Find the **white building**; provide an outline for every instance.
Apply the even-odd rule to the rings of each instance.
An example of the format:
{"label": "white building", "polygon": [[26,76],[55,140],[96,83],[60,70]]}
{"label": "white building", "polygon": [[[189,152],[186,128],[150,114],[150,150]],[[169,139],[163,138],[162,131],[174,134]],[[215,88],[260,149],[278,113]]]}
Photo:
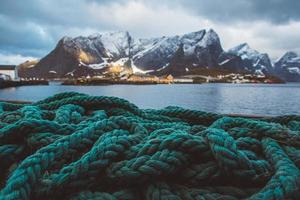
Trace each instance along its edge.
{"label": "white building", "polygon": [[12,80],[16,80],[19,79],[18,75],[17,66],[13,65],[0,65],[0,74],[6,75],[11,77]]}

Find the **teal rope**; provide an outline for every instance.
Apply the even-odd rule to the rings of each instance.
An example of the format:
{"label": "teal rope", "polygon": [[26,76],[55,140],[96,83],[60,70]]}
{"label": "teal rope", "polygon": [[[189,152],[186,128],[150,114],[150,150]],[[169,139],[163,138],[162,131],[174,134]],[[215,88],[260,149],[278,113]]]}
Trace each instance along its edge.
{"label": "teal rope", "polygon": [[274,166],[276,171],[274,175],[263,189],[259,192],[253,195],[250,199],[286,199],[295,197],[299,197],[300,175],[300,171],[284,152],[278,144],[274,141],[268,138],[262,140],[263,145],[266,155]]}
{"label": "teal rope", "polygon": [[84,109],[82,107],[70,104],[71,105],[66,105],[62,106],[57,109],[54,121],[55,121],[61,124],[67,124],[72,122],[75,123],[79,123],[81,119],[82,114],[84,113]]}
{"label": "teal rope", "polygon": [[115,97],[91,96],[73,92],[67,92],[58,94],[29,105],[6,103],[0,103],[0,200],[39,199],[154,199],[280,199],[298,199],[300,192],[300,116],[282,116],[258,119],[226,117],[222,115],[175,107],[168,107],[160,110],[148,109],[141,109],[126,100]]}
{"label": "teal rope", "polygon": [[238,149],[235,141],[228,133],[221,129],[207,129],[207,138],[209,142],[212,152],[222,169],[227,173],[233,173],[233,175],[238,176],[249,179],[264,176],[269,176],[270,167],[268,163],[263,160],[253,159],[249,159],[247,155],[244,151]]}

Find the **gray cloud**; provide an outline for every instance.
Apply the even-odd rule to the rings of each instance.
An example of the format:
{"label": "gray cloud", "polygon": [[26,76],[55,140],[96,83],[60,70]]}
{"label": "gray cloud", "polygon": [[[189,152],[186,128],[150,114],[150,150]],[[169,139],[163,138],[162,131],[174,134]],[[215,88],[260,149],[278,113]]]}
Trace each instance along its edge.
{"label": "gray cloud", "polygon": [[204,15],[213,20],[225,22],[225,23],[239,21],[264,20],[269,21],[273,23],[286,23],[292,20],[300,20],[300,14],[299,10],[300,6],[300,0],[208,0],[175,0],[176,2],[202,16]]}
{"label": "gray cloud", "polygon": [[52,37],[47,32],[47,30],[37,24],[31,22],[27,22],[17,21],[12,19],[5,16],[0,15],[0,28],[1,32],[0,39],[0,49],[6,51],[10,51],[13,53],[18,53],[13,51],[19,51],[28,52],[28,54],[36,54],[35,56],[39,55],[38,51],[42,51],[44,49],[49,47],[54,42]]}
{"label": "gray cloud", "polygon": [[[70,36],[87,35],[97,32],[120,30],[127,30],[139,37],[151,37],[180,34],[205,28],[213,28],[219,33],[222,43],[226,49],[245,41],[258,50],[270,53],[274,58],[279,56],[288,50],[300,51],[299,47],[300,21],[300,0],[196,0],[153,0],[149,1],[143,0],[59,0],[46,1],[40,0],[15,1],[9,0],[2,0],[0,8],[0,54],[5,55],[10,55],[10,60],[15,57],[21,60],[20,56],[29,57],[42,57],[53,49],[59,39],[66,35]],[[6,57],[2,55],[0,62]]]}

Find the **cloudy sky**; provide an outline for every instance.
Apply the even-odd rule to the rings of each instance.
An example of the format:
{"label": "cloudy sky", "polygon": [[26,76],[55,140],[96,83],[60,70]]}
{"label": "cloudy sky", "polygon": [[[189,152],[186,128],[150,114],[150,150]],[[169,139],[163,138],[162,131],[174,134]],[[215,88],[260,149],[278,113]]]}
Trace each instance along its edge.
{"label": "cloudy sky", "polygon": [[74,37],[80,35],[87,35],[101,32],[121,30],[127,30],[135,37],[156,37],[166,35],[176,35],[212,27],[219,35],[223,46],[225,50],[241,43],[246,42],[252,47],[262,52],[267,52],[273,60],[290,50],[300,53],[300,0],[294,0],[50,0],[1,0],[0,13],[0,64],[6,63],[17,64],[29,59],[40,58],[44,56],[53,49],[60,38],[66,35]]}

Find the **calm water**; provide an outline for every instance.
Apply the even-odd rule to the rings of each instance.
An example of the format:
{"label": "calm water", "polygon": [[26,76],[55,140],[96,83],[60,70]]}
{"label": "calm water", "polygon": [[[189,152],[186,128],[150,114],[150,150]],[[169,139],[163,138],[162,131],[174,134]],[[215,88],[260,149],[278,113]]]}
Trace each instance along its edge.
{"label": "calm water", "polygon": [[174,105],[194,109],[222,113],[252,114],[261,115],[272,115],[295,114],[300,114],[300,84],[282,84],[278,85],[252,84],[212,84],[190,85],[119,85],[97,86],[61,86],[56,83],[52,83],[48,86],[25,86],[21,87],[4,89],[0,90],[0,99],[36,101],[57,93],[68,91],[75,91],[85,93],[92,95],[101,95],[122,97],[134,103],[142,108],[162,108],[169,105]]}

